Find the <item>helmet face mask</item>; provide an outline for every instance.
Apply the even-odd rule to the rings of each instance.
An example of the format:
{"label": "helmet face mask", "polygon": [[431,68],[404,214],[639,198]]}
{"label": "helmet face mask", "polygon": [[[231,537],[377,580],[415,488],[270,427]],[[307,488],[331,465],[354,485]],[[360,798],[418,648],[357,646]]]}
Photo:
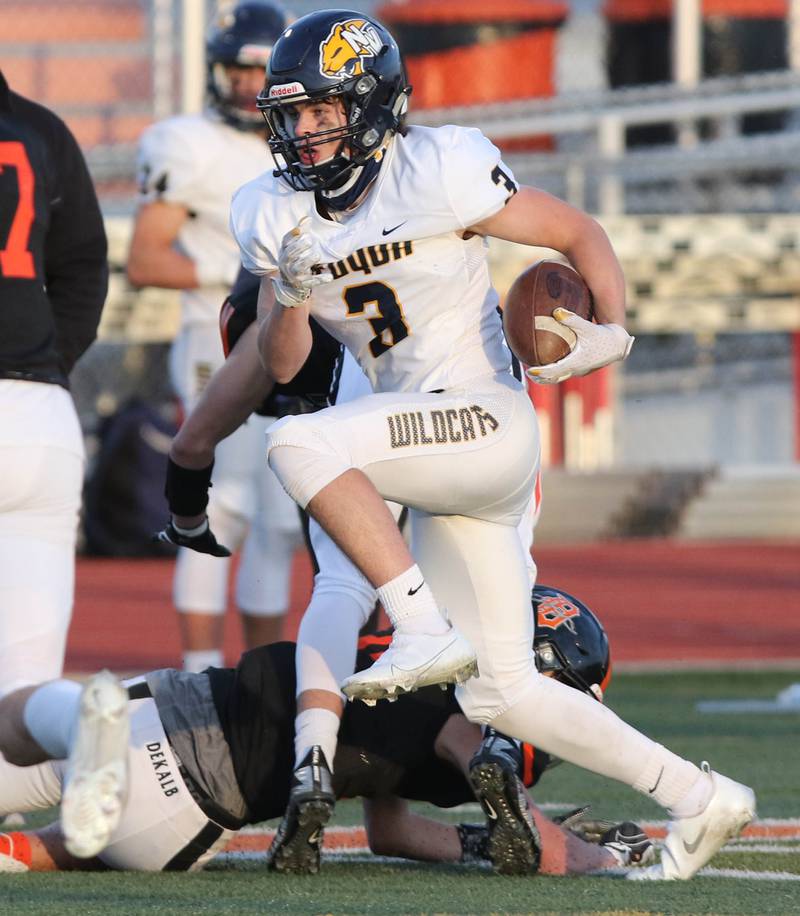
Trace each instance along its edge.
{"label": "helmet face mask", "polygon": [[286,26],[286,16],[280,8],[266,0],[245,0],[236,5],[222,8],[208,32],[206,42],[207,92],[210,105],[219,112],[226,122],[241,130],[263,130],[263,120],[255,105],[256,93],[243,95],[232,76],[232,68],[256,68],[263,75],[274,44]]}
{"label": "helmet face mask", "polygon": [[587,606],[577,599],[558,589],[537,585],[532,592],[532,599],[535,622],[534,651],[538,670],[543,673],[551,672],[555,678],[601,701],[611,677],[611,666],[608,640],[600,621]]}
{"label": "helmet face mask", "polygon": [[[270,128],[270,146],[276,165],[276,171],[295,191],[342,191],[364,182],[355,180],[364,171],[361,167],[380,161],[382,150],[390,136],[402,127],[402,117],[407,107],[408,87],[402,60],[394,39],[379,23],[361,14],[344,10],[325,10],[304,16],[286,29],[276,44],[267,69],[267,82],[257,102]],[[342,101],[346,124],[335,128],[325,128],[295,136],[295,105],[334,98]],[[315,162],[310,152],[334,139],[341,141],[338,150],[323,161]],[[376,174],[377,167],[365,170]]]}

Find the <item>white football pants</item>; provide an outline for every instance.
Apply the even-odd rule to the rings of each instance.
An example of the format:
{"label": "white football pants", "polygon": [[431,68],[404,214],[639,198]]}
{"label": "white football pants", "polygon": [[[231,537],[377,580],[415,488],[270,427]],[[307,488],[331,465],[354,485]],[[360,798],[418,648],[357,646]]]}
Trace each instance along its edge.
{"label": "white football pants", "polygon": [[[282,419],[268,431],[269,460],[287,491],[303,506],[324,487],[350,468],[361,469],[384,497],[411,508],[413,552],[439,604],[475,647],[480,674],[458,689],[459,703],[472,721],[495,724],[502,731],[578,765],[642,789],[661,766],[683,778],[683,762],[625,723],[592,697],[538,673],[532,647],[533,629],[528,568],[517,526],[530,504],[539,465],[538,427],[532,405],[521,384],[507,376],[484,380],[466,390],[450,390],[441,394],[392,393],[372,395],[307,416]],[[694,767],[685,779],[694,780]]]}
{"label": "white football pants", "polygon": [[59,677],[62,672],[67,634],[73,608],[75,548],[84,472],[84,447],[79,423],[71,395],[59,386],[36,382],[0,380],[0,500],[0,696],[20,687]]}
{"label": "white football pants", "polygon": [[[110,868],[124,870],[155,871],[163,869],[201,836],[209,821],[187,790],[160,720],[155,701],[149,698],[130,701],[131,733],[129,747],[129,783],[128,794],[122,817],[107,846],[98,856]],[[50,761],[30,767],[14,767],[0,755],[0,817],[13,812],[25,813],[54,807],[60,803],[67,761]],[[200,868],[222,849],[234,833],[221,829],[217,838],[204,849],[199,846],[187,862],[189,871]]]}

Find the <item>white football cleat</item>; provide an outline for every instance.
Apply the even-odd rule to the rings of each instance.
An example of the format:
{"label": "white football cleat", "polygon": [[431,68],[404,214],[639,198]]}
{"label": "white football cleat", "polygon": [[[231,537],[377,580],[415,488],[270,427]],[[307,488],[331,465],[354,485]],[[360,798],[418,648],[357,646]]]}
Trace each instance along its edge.
{"label": "white football cleat", "polygon": [[127,795],[129,726],[128,711],[129,693],[109,671],[104,670],[91,678],[86,684],[81,695],[76,733],[67,764],[61,810],[61,823],[66,849],[75,857],[90,858],[98,854],[108,843],[119,822]]}
{"label": "white football cleat", "polygon": [[755,794],[750,788],[710,770],[709,764],[703,761],[702,768],[713,780],[713,792],[708,805],[702,813],[693,817],[677,818],[670,822],[666,838],[662,846],[660,864],[631,873],[627,877],[632,880],[687,880],[693,876],[730,840],[734,839],[755,816],[756,810]]}
{"label": "white football cleat", "polygon": [[470,644],[452,625],[445,633],[436,635],[395,632],[389,647],[372,666],[347,678],[341,685],[342,692],[351,700],[360,699],[366,702],[382,699],[396,699],[398,695],[431,685],[461,684],[478,672],[475,652]]}

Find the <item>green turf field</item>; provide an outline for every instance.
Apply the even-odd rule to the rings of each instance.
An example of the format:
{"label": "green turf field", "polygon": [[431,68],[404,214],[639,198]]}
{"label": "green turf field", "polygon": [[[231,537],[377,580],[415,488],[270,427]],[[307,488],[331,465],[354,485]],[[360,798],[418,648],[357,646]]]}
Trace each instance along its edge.
{"label": "green turf field", "polygon": [[[501,878],[488,871],[457,866],[434,866],[375,859],[366,854],[328,856],[320,876],[305,878],[268,875],[257,859],[213,864],[205,873],[172,875],[88,874],[3,875],[0,879],[0,914],[65,914],[72,916],[134,916],[138,914],[536,914],[561,913],[613,916],[644,914],[800,914],[800,714],[700,715],[693,709],[697,699],[772,698],[780,689],[800,679],[800,671],[788,673],[685,673],[617,676],[608,694],[609,705],[655,738],[696,761],[707,759],[723,772],[755,787],[759,802],[759,819],[794,820],[793,838],[747,838],[725,849],[710,863],[715,875],[695,877],[691,882],[639,884],[613,877]],[[544,777],[534,796],[540,804],[570,806],[590,802],[596,816],[662,821],[662,810],[630,790],[563,764]],[[337,809],[336,824],[359,824],[359,807],[345,802]],[[477,809],[451,813],[454,821],[479,819]]]}

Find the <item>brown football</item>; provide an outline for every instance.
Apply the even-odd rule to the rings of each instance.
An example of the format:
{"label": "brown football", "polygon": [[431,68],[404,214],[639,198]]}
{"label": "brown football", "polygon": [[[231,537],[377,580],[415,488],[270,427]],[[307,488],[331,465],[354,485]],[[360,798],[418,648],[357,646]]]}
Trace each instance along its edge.
{"label": "brown football", "polygon": [[572,268],[558,261],[544,260],[534,264],[519,275],[508,291],[503,308],[503,321],[506,338],[510,348],[520,361],[527,366],[542,366],[558,361],[571,352],[576,340],[574,332],[551,316],[556,307],[563,307],[588,320],[593,316],[592,295],[582,277]]}

